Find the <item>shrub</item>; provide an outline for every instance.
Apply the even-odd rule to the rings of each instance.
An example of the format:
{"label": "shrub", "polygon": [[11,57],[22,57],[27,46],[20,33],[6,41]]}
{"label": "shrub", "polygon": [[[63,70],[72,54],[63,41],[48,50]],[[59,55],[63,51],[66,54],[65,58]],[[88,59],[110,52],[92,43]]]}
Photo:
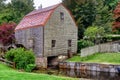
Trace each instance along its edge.
{"label": "shrub", "polygon": [[0,40],[4,46],[5,45],[12,44],[14,42],[15,42],[14,30],[16,25],[15,23],[11,22],[9,23],[4,23],[0,25]]}
{"label": "shrub", "polygon": [[[5,56],[7,59],[16,63],[16,68],[18,69],[22,69],[27,70],[29,69],[27,69],[30,64],[32,65],[33,64],[34,66],[35,62],[35,57],[32,51],[26,50],[23,48],[15,48],[17,49],[12,49],[8,51],[7,51]],[[30,71],[32,70],[29,70],[29,72]],[[33,68],[29,68],[31,69]]]}
{"label": "shrub", "polygon": [[95,45],[94,44],[94,43],[88,40],[84,40],[82,39],[78,41],[78,53],[80,53],[81,49],[87,47]]}
{"label": "shrub", "polygon": [[25,70],[25,71],[30,72],[34,69],[36,65],[34,64],[28,64]]}
{"label": "shrub", "polygon": [[120,40],[120,35],[108,35],[105,37],[102,38],[105,39],[107,40],[105,41],[115,41]]}

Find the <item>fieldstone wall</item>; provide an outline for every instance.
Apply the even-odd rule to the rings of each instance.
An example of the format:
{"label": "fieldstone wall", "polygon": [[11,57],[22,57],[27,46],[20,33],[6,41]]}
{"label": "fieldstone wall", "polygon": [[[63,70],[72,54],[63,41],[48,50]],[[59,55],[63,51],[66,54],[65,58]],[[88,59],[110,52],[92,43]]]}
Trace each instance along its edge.
{"label": "fieldstone wall", "polygon": [[118,43],[107,43],[105,44],[101,44],[94,46],[82,49],[81,52],[81,57],[83,57],[94,54],[98,52],[103,52],[101,53],[106,52],[120,52],[120,44]]}
{"label": "fieldstone wall", "polygon": [[[67,10],[66,10],[62,5],[58,7],[53,13],[47,23],[45,27],[44,28],[44,56],[57,56],[63,54],[63,55],[67,55],[69,49],[71,52],[72,53],[76,53],[77,51],[77,27],[71,16]],[[56,40],[55,47],[52,48],[51,46],[52,46],[51,42],[52,40]],[[61,12],[65,13],[64,14],[64,20],[61,20],[60,13]],[[68,47],[68,40],[72,40],[71,45],[71,47]]]}
{"label": "fieldstone wall", "polygon": [[37,68],[41,69],[42,68],[43,69],[47,69],[47,58],[45,57],[36,57],[36,62]]}
{"label": "fieldstone wall", "polygon": [[99,52],[99,46],[97,45],[95,46],[90,47],[82,49],[81,50],[81,55],[79,56],[83,57],[94,54],[95,53]]}
{"label": "fieldstone wall", "polygon": [[118,73],[117,67],[118,68],[120,68],[120,65],[106,64],[90,63],[86,63],[74,62],[60,62],[59,64],[59,68],[62,69],[72,69],[84,71],[96,71],[109,72],[114,72]]}

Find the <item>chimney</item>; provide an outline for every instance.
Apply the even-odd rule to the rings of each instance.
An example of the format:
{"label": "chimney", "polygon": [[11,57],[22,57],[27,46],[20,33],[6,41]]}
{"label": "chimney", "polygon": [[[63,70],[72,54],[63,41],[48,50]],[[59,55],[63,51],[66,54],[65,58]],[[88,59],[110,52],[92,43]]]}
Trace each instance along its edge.
{"label": "chimney", "polygon": [[42,9],[42,5],[41,3],[39,7],[38,5],[38,9]]}

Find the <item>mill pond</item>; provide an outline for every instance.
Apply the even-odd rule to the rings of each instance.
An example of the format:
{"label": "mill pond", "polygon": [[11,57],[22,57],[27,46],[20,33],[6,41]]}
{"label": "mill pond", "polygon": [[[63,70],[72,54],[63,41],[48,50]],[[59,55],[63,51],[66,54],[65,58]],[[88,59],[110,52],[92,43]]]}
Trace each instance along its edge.
{"label": "mill pond", "polygon": [[48,70],[44,70],[34,71],[36,73],[43,73],[51,75],[63,76],[77,78],[82,78],[84,80],[84,79],[97,80],[120,80],[120,74],[112,72],[113,73],[108,72],[104,72],[92,71],[83,71],[71,69],[59,69],[61,70],[57,69],[59,70],[53,69],[55,70],[51,69],[53,70],[49,69]]}

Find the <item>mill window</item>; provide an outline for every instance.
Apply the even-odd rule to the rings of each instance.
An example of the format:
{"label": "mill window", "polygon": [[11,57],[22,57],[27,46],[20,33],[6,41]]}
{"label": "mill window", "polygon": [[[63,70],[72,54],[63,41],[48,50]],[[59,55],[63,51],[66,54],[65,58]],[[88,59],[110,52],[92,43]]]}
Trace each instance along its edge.
{"label": "mill window", "polygon": [[72,40],[68,40],[68,46],[71,47]]}
{"label": "mill window", "polygon": [[64,20],[64,13],[62,12],[60,12],[60,19],[63,20]]}
{"label": "mill window", "polygon": [[52,48],[55,47],[56,41],[57,40],[52,40]]}

